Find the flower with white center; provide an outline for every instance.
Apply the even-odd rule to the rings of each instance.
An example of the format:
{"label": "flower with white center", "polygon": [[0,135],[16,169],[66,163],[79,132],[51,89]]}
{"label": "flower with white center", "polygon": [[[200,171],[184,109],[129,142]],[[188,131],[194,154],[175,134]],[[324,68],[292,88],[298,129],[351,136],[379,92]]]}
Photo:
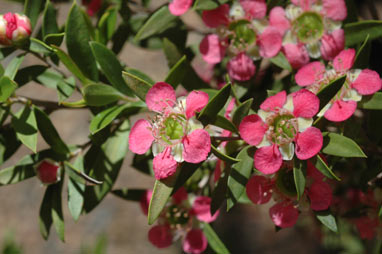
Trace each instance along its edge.
{"label": "flower with white center", "polygon": [[9,12],[3,15],[0,15],[0,45],[7,45],[18,44],[23,42],[30,36],[31,32],[31,25],[28,17],[27,16]]}

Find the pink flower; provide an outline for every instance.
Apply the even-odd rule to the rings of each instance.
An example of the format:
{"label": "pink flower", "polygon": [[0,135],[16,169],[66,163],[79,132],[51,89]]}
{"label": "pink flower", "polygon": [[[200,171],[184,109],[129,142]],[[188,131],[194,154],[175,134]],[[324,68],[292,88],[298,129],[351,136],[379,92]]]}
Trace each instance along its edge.
{"label": "pink flower", "polygon": [[37,176],[43,184],[52,184],[58,182],[60,179],[60,167],[56,164],[58,163],[48,160],[44,160],[36,167]]}
{"label": "pink flower", "polygon": [[210,137],[207,131],[203,130],[203,125],[194,118],[195,113],[201,111],[208,102],[208,95],[204,92],[198,91],[194,91],[189,94],[186,99],[182,99],[176,100],[175,91],[169,84],[162,82],[158,82],[149,90],[146,96],[146,103],[149,109],[157,113],[155,117],[149,121],[142,119],[138,120],[131,129],[129,137],[129,147],[132,152],[139,154],[144,154],[152,145],[154,154],[153,167],[156,179],[160,180],[168,177],[174,174],[180,162],[198,163],[204,161],[207,157],[210,151]]}
{"label": "pink flower", "polygon": [[172,0],[170,4],[169,5],[169,9],[172,15],[179,16],[183,14],[188,11],[188,10],[191,6],[193,2],[192,0]]}
{"label": "pink flower", "polygon": [[149,231],[148,236],[149,240],[152,244],[158,248],[164,248],[169,247],[172,243],[172,239],[173,237],[169,226],[167,225],[157,225],[152,227]]}
{"label": "pink flower", "polygon": [[31,26],[28,16],[22,15],[15,13],[9,12],[3,15],[0,15],[0,44],[3,45],[19,44],[26,40],[31,34]]}
{"label": "pink flower", "polygon": [[284,228],[292,227],[296,224],[299,214],[298,209],[288,202],[282,202],[276,204],[269,209],[269,214],[274,224],[279,227]]}
{"label": "pink flower", "polygon": [[152,190],[146,190],[142,196],[140,200],[140,206],[143,213],[147,216],[148,214],[148,210],[152,195]]}
{"label": "pink flower", "polygon": [[312,93],[304,89],[287,96],[285,90],[277,94],[268,98],[260,105],[260,109],[257,114],[250,115],[245,117],[240,124],[239,129],[242,138],[250,145],[254,145],[258,148],[254,156],[254,162],[255,168],[265,174],[272,174],[278,171],[282,164],[283,160],[291,160],[295,154],[301,160],[306,160],[317,154],[321,149],[323,142],[323,138],[319,129],[311,126],[313,121],[312,118],[317,112],[319,108],[319,99]]}
{"label": "pink flower", "polygon": [[183,242],[183,250],[187,253],[195,254],[199,254],[203,252],[207,247],[208,242],[201,229],[192,229],[187,233],[185,238]]}
{"label": "pink flower", "polygon": [[249,199],[255,204],[263,204],[268,203],[272,196],[272,190],[274,187],[274,183],[270,180],[263,176],[259,176],[255,175],[255,176],[251,177],[246,186],[246,193]]}
{"label": "pink flower", "polygon": [[376,234],[378,227],[380,227],[380,223],[378,219],[379,218],[370,218],[366,216],[362,217],[361,217],[354,220],[354,222],[359,232],[361,238],[364,239],[369,239],[369,240],[373,239]]}
{"label": "pink flower", "polygon": [[351,117],[357,108],[357,102],[361,100],[363,95],[369,95],[373,94],[382,88],[382,82],[377,72],[367,69],[362,70],[356,69],[351,69],[355,60],[355,49],[348,49],[340,52],[333,60],[333,69],[326,70],[325,65],[320,62],[313,62],[306,65],[298,71],[295,77],[298,85],[303,86],[316,93],[326,86],[331,81],[343,75],[346,75],[346,79],[345,83],[339,92],[323,110],[318,114],[323,116],[330,121],[337,122],[344,121]]}
{"label": "pink flower", "polygon": [[209,223],[215,221],[219,214],[219,210],[213,215],[212,216],[210,212],[211,204],[211,198],[206,196],[198,196],[194,201],[193,207],[192,208],[193,214],[195,214],[198,220]]}
{"label": "pink flower", "polygon": [[87,13],[91,16],[92,16],[97,13],[100,9],[102,5],[102,0],[82,0],[82,4],[86,6],[87,10]]}
{"label": "pink flower", "polygon": [[248,80],[254,75],[256,68],[254,64],[252,59],[248,57],[245,53],[239,53],[237,56],[231,59],[230,60],[227,65],[227,69],[229,74],[233,79],[241,81],[246,81]]}

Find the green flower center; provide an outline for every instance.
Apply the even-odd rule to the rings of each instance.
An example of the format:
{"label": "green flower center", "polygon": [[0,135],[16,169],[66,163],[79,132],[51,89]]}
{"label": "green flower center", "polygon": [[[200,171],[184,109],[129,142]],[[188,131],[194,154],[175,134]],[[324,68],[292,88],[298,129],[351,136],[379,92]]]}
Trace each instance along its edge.
{"label": "green flower center", "polygon": [[314,12],[305,12],[299,16],[293,23],[293,31],[294,31],[301,42],[306,43],[314,42],[321,38],[324,32],[324,26],[322,18],[318,13]]}
{"label": "green flower center", "polygon": [[189,215],[188,212],[182,209],[175,205],[171,205],[173,206],[170,206],[166,214],[166,216],[170,224],[175,225],[183,225],[187,223],[189,219]]}
{"label": "green flower center", "polygon": [[273,137],[273,141],[276,143],[280,144],[285,143],[284,141],[293,139],[295,136],[297,132],[296,128],[296,124],[294,122],[295,118],[291,115],[279,115],[274,119],[273,126],[273,133],[274,133]]}
{"label": "green flower center", "polygon": [[176,115],[171,115],[171,116],[167,118],[164,122],[164,135],[162,135],[162,138],[166,141],[173,140],[177,140],[182,138],[184,133],[184,131],[182,123],[182,118]]}
{"label": "green flower center", "polygon": [[231,37],[231,42],[234,46],[238,48],[242,47],[245,48],[249,45],[253,44],[255,42],[256,38],[256,34],[254,30],[250,27],[250,22],[246,20],[239,20],[235,22],[234,22],[229,25],[229,30],[233,31],[233,35]]}

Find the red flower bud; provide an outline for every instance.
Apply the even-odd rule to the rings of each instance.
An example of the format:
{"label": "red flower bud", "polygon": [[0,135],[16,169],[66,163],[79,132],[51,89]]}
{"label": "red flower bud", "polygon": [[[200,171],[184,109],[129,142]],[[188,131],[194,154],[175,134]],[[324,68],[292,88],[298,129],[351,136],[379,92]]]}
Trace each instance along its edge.
{"label": "red flower bud", "polygon": [[4,45],[8,45],[17,44],[22,42],[30,36],[31,32],[31,26],[29,18],[27,16],[9,12],[3,15],[0,15],[0,44]]}
{"label": "red flower bud", "polygon": [[60,168],[55,162],[48,160],[43,160],[37,167],[37,175],[43,184],[52,184],[58,182],[60,179]]}

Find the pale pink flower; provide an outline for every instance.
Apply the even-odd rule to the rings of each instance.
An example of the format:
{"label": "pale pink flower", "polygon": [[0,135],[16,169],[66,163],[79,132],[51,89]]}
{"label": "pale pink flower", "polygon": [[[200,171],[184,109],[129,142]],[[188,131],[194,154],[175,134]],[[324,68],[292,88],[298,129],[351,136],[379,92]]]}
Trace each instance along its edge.
{"label": "pale pink flower", "polygon": [[0,15],[0,45],[8,45],[21,43],[29,37],[31,33],[31,26],[29,18],[27,16],[15,13],[9,12],[3,15]]}
{"label": "pale pink flower", "polygon": [[310,91],[303,89],[287,96],[285,90],[277,94],[268,98],[260,105],[260,109],[257,114],[250,115],[245,117],[240,124],[239,129],[242,138],[249,144],[257,147],[254,157],[254,167],[265,174],[272,174],[278,171],[282,164],[283,160],[291,160],[295,154],[301,160],[306,160],[317,154],[321,149],[323,142],[323,138],[319,129],[311,126],[313,122],[312,117],[318,112],[319,106],[319,99]]}
{"label": "pale pink flower", "polygon": [[168,177],[174,174],[177,168],[179,163],[184,161],[192,163],[198,163],[204,161],[207,157],[210,151],[210,137],[207,131],[203,130],[203,125],[193,117],[195,113],[201,111],[208,102],[208,94],[200,91],[193,91],[184,99],[176,100],[175,91],[169,84],[162,82],[158,82],[149,90],[146,96],[146,103],[149,109],[157,113],[150,121],[142,119],[138,120],[131,129],[129,137],[129,147],[132,152],[139,154],[143,154],[153,145],[154,160],[153,161],[153,168],[156,179],[160,180]]}

